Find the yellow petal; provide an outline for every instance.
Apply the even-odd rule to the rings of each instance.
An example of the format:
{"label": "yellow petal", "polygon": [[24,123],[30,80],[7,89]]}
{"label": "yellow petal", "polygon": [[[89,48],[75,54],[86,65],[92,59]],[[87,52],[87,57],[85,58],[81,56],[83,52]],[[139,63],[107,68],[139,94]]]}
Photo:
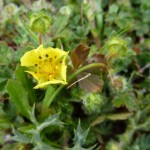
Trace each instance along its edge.
{"label": "yellow petal", "polygon": [[33,65],[37,62],[36,53],[35,55],[35,50],[31,50],[31,51],[25,53],[23,57],[21,59],[21,66],[35,66]]}
{"label": "yellow petal", "polygon": [[54,80],[50,81],[44,82],[35,86],[34,89],[42,88],[46,88],[48,85],[52,84],[56,84],[60,83],[63,84],[67,84],[67,82],[60,80]]}
{"label": "yellow petal", "polygon": [[37,80],[39,80],[39,79],[38,75],[34,72],[30,71],[24,71],[30,74]]}
{"label": "yellow petal", "polygon": [[60,57],[67,54],[69,52],[66,52],[60,49],[56,48],[50,48],[52,47],[45,49],[46,50],[53,53],[51,53],[53,56],[56,55],[59,57]]}
{"label": "yellow petal", "polygon": [[61,76],[64,81],[66,81],[66,74],[67,66],[62,66],[61,71]]}

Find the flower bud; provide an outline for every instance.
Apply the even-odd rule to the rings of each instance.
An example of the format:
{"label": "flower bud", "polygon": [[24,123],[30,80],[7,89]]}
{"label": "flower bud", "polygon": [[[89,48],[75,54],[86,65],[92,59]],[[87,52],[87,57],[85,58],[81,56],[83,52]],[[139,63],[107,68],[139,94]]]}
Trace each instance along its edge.
{"label": "flower bud", "polygon": [[51,23],[49,16],[42,12],[39,13],[35,14],[34,13],[31,17],[30,22],[30,27],[34,32],[43,33],[47,31]]}
{"label": "flower bud", "polygon": [[116,76],[112,78],[113,83],[113,87],[114,87],[116,91],[123,91],[127,89],[127,82],[125,78],[121,76]]}
{"label": "flower bud", "polygon": [[109,55],[114,55],[122,57],[126,54],[127,50],[126,43],[125,42],[121,37],[117,36],[114,36],[110,38],[107,44],[107,48],[109,52],[108,56]]}
{"label": "flower bud", "polygon": [[10,3],[6,5],[5,6],[3,11],[4,13],[5,14],[9,17],[17,13],[18,9],[17,5],[14,4],[14,3]]}
{"label": "flower bud", "polygon": [[101,106],[103,102],[103,97],[98,93],[91,93],[87,95],[88,96],[83,99],[83,104],[85,108],[85,109],[89,114],[94,113],[99,113],[101,109]]}

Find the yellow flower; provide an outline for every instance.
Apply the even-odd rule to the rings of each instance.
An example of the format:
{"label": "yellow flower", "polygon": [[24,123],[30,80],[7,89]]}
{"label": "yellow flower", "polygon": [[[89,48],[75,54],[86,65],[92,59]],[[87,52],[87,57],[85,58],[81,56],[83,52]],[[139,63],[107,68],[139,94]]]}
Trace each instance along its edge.
{"label": "yellow flower", "polygon": [[66,71],[67,67],[65,63],[66,58],[68,54],[69,53],[57,48],[53,48],[49,47],[50,48],[44,48],[41,44],[38,48],[27,52],[22,56],[21,61],[21,66],[26,66],[27,68],[27,72],[33,76],[38,82],[38,85],[34,87],[35,89],[39,88],[43,88],[50,84],[56,84],[60,83],[63,84],[67,84],[66,79]]}

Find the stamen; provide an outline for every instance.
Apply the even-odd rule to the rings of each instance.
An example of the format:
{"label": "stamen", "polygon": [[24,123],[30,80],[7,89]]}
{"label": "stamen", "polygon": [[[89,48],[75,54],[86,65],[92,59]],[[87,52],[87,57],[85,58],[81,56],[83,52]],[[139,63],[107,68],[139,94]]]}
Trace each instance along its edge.
{"label": "stamen", "polygon": [[44,56],[49,57],[49,55],[47,54]]}

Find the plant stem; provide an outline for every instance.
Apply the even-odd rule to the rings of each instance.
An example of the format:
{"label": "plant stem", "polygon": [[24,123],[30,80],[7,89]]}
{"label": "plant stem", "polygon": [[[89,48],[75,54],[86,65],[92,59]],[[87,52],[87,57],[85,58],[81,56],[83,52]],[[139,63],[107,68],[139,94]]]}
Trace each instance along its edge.
{"label": "plant stem", "polygon": [[42,43],[42,35],[43,34],[39,33],[39,39],[38,37],[39,43],[40,46]]}
{"label": "plant stem", "polygon": [[[105,65],[101,63],[95,63],[91,64],[84,66],[80,68],[75,72],[68,77],[68,83],[73,79],[79,74],[84,71],[88,69],[97,67],[101,68],[105,68]],[[59,93],[65,86],[66,85],[60,85],[56,90],[52,96],[49,100],[47,104],[48,104],[47,107],[51,106],[50,105],[54,100]]]}

